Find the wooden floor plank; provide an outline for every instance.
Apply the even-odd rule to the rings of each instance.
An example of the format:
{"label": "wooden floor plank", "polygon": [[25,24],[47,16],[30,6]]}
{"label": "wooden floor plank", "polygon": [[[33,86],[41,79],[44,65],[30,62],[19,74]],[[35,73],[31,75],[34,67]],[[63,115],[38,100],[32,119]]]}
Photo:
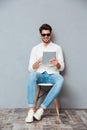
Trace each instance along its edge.
{"label": "wooden floor plank", "polygon": [[43,116],[42,120],[38,121],[34,121],[33,123],[25,123],[25,119],[27,115],[28,111],[28,109],[24,108],[17,108],[19,109],[15,108],[17,109],[0,109],[0,130],[87,130],[87,110],[62,110],[59,117],[57,115],[55,109],[49,109],[45,110],[45,112]]}

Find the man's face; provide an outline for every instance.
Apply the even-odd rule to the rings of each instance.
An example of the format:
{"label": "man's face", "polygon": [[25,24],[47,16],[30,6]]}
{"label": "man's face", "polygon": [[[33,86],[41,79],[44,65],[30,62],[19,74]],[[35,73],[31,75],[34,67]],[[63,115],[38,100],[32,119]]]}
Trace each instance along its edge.
{"label": "man's face", "polygon": [[50,42],[51,38],[51,32],[48,30],[42,30],[41,34],[41,38],[44,43],[48,44]]}

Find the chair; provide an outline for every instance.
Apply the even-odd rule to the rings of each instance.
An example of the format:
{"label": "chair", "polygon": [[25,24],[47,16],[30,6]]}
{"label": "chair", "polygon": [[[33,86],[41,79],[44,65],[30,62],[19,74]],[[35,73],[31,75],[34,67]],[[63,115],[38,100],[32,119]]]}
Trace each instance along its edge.
{"label": "chair", "polygon": [[[54,84],[48,83],[39,83],[38,86],[36,95],[35,106],[37,106],[37,103],[39,99],[40,98],[49,92],[49,91],[53,85]],[[54,102],[54,103],[56,110],[58,117],[59,115],[59,107],[57,99],[55,97]],[[42,90],[42,92],[44,93],[40,94]]]}

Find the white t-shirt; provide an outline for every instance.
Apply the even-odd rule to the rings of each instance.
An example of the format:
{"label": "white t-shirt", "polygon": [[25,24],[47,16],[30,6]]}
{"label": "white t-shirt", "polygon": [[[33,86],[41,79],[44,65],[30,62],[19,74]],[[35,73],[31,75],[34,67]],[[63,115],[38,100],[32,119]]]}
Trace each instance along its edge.
{"label": "white t-shirt", "polygon": [[[45,45],[42,43],[39,44],[32,48],[31,55],[30,56],[28,70],[31,71],[36,71],[42,73],[45,71],[49,74],[58,73],[60,72],[58,71],[62,71],[64,68],[64,60],[62,50],[60,46],[55,44],[55,43],[50,42],[47,46],[43,46]],[[49,51],[53,52],[52,51],[56,52],[56,57],[58,61],[61,65],[61,68],[59,69],[55,66],[53,65],[49,66],[51,65],[47,65],[41,64],[40,65],[37,69],[33,69],[32,67],[35,62],[44,55],[43,54],[44,51],[48,51],[51,52]]]}

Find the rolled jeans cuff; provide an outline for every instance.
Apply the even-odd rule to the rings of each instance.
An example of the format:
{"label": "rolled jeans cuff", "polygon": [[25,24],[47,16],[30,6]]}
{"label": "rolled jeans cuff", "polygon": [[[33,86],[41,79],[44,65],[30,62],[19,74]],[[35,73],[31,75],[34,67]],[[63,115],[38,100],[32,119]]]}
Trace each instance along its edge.
{"label": "rolled jeans cuff", "polygon": [[48,108],[42,104],[41,103],[41,107],[45,109]]}
{"label": "rolled jeans cuff", "polygon": [[33,104],[28,104],[28,107],[35,107],[35,105]]}

